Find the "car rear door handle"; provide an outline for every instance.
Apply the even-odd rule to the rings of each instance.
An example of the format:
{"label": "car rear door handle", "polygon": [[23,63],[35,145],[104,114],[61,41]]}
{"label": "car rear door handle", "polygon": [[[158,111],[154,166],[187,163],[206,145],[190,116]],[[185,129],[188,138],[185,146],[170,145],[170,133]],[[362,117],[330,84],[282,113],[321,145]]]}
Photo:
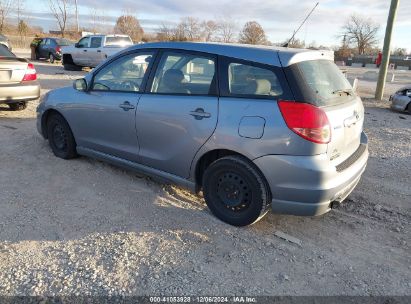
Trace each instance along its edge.
{"label": "car rear door handle", "polygon": [[98,53],[101,53],[101,50],[97,50]]}
{"label": "car rear door handle", "polygon": [[210,118],[211,116],[211,114],[204,111],[205,110],[201,108],[197,108],[195,111],[191,111],[190,114],[192,116],[197,120],[201,120],[205,118]]}
{"label": "car rear door handle", "polygon": [[87,52],[87,50],[83,50],[83,52]]}
{"label": "car rear door handle", "polygon": [[119,107],[123,109],[124,111],[128,111],[136,108],[135,107],[135,106],[131,104],[129,103],[131,102],[126,101],[125,102],[119,105]]}

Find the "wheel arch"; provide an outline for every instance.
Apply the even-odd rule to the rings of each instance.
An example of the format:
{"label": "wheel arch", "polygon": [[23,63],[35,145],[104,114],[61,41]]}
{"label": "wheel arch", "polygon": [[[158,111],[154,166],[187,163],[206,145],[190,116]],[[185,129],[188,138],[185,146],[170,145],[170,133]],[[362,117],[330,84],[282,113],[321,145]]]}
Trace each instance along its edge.
{"label": "wheel arch", "polygon": [[238,152],[232,150],[226,149],[214,149],[208,151],[201,156],[196,163],[194,172],[195,186],[195,190],[197,193],[201,190],[203,182],[203,175],[205,171],[209,166],[212,163],[217,160],[227,156],[237,156],[241,157],[246,160],[256,168],[261,174],[264,179],[266,179],[264,175],[258,167],[254,164],[250,158]]}
{"label": "wheel arch", "polygon": [[[57,115],[59,115],[65,119],[68,125],[68,121],[67,120],[62,113],[57,110],[53,108],[49,108],[51,109],[47,109],[42,115],[41,122],[41,130],[43,135],[45,139],[48,139],[47,128],[47,122],[50,116],[54,114]],[[70,129],[72,128],[69,125]],[[73,135],[74,137],[74,134]]]}
{"label": "wheel arch", "polygon": [[62,63],[65,64],[74,64],[71,54],[63,54],[62,59]]}

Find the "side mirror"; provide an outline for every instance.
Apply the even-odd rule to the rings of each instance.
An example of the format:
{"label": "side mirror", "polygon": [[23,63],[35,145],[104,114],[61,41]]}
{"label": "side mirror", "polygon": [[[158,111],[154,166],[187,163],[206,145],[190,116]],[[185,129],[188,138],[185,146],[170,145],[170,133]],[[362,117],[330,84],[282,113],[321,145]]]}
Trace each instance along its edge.
{"label": "side mirror", "polygon": [[75,48],[79,48],[79,43],[75,43],[74,47],[75,45]]}
{"label": "side mirror", "polygon": [[79,79],[76,79],[73,84],[73,88],[78,91],[86,91],[87,89],[87,83],[85,79],[83,78]]}

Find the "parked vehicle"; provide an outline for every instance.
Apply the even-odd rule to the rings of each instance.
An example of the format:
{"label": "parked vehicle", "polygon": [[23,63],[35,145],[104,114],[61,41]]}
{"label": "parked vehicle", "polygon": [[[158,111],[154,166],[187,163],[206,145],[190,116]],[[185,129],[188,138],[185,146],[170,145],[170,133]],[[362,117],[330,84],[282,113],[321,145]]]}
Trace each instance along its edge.
{"label": "parked vehicle", "polygon": [[9,39],[5,36],[1,34],[0,35],[0,45],[2,45],[6,47],[9,51],[12,51],[12,49]]}
{"label": "parked vehicle", "polygon": [[7,104],[11,110],[24,110],[28,101],[39,98],[40,94],[40,87],[37,81],[37,76],[36,71],[32,63],[29,63],[25,58],[18,58],[4,46],[0,44],[0,104]]}
{"label": "parked vehicle", "polygon": [[411,114],[411,86],[406,86],[397,91],[396,93],[390,96],[391,106],[392,109],[398,111],[408,111],[409,114]]}
{"label": "parked vehicle", "polygon": [[45,58],[50,60],[50,63],[54,63],[56,59],[57,60],[61,60],[62,59],[62,55],[61,51],[62,47],[67,46],[73,44],[73,42],[69,40],[62,38],[56,38],[44,37],[46,38],[41,38],[41,42],[38,45],[36,49],[36,59],[38,59]]}
{"label": "parked vehicle", "polygon": [[81,155],[93,157],[173,182],[197,192],[202,190],[206,203],[215,216],[230,224],[240,226],[251,224],[265,215],[271,205],[274,212],[298,215],[321,215],[341,203],[353,190],[365,169],[368,157],[367,138],[363,131],[364,109],[361,101],[333,61],[333,56],[323,51],[216,44],[188,43],[151,43],[131,47],[106,61],[82,79],[76,80],[74,86],[50,91],[38,107],[37,129],[48,141],[55,155],[66,160]]}
{"label": "parked vehicle", "polygon": [[126,48],[133,44],[133,43],[130,37],[125,35],[92,35],[81,38],[77,44],[62,48],[63,56],[63,65],[66,70],[78,70],[84,67],[95,67],[105,60],[109,57]]}

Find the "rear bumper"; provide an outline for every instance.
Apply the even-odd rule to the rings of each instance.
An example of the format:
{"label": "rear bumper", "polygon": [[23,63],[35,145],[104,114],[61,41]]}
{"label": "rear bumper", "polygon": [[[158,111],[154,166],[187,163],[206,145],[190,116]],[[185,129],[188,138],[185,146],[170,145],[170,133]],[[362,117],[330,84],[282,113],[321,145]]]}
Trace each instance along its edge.
{"label": "rear bumper", "polygon": [[294,156],[272,155],[264,156],[253,161],[258,166],[265,176],[269,184],[273,196],[272,205],[272,209],[276,213],[288,214],[306,216],[314,216],[323,214],[331,210],[331,202],[341,202],[353,191],[366,167],[368,156],[368,140],[364,132],[361,137],[361,144],[365,146],[365,150],[350,166],[339,172],[335,166],[331,164],[326,154],[311,156]]}
{"label": "rear bumper", "polygon": [[38,99],[40,96],[40,84],[36,81],[29,81],[31,82],[23,83],[25,82],[14,84],[0,85],[0,103],[10,103],[22,101],[26,101]]}

